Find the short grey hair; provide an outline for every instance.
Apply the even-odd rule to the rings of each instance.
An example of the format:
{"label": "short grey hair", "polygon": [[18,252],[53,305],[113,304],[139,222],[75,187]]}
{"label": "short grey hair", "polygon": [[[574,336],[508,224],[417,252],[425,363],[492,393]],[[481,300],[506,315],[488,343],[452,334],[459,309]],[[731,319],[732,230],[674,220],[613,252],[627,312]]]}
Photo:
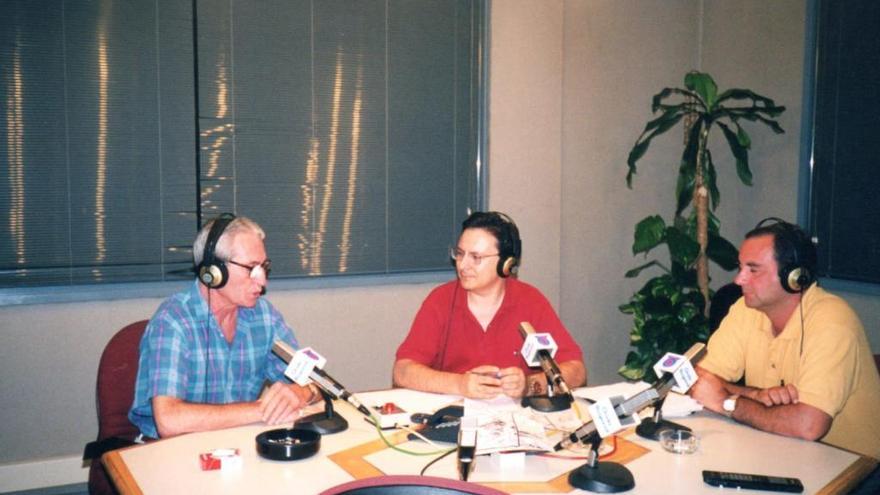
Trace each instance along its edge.
{"label": "short grey hair", "polygon": [[[246,217],[239,216],[234,218],[226,227],[220,237],[215,247],[215,258],[221,260],[225,261],[229,259],[232,241],[237,234],[245,232],[256,234],[261,240],[265,239],[265,234],[262,228],[254,221]],[[217,217],[204,225],[197,234],[192,247],[194,264],[197,268],[202,262],[204,257],[205,246],[210,231],[217,219]]]}

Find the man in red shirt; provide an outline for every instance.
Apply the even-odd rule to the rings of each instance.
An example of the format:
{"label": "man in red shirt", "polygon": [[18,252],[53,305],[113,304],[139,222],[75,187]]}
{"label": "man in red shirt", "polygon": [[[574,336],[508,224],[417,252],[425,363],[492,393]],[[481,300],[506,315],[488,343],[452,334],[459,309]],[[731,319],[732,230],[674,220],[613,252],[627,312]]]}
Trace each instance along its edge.
{"label": "man in red shirt", "polygon": [[521,322],[530,322],[538,332],[551,333],[558,346],[556,360],[567,384],[572,388],[586,384],[586,373],[580,348],[567,331],[549,302],[535,287],[510,277],[519,263],[521,244],[517,227],[509,217],[497,212],[475,212],[464,221],[457,245],[450,253],[457,271],[457,279],[435,288],[425,300],[417,314],[407,337],[398,349],[393,370],[393,378],[395,385],[417,390],[460,395],[471,398],[490,399],[502,393],[515,398],[546,393],[547,381],[543,372],[530,369],[520,353],[523,340],[518,330]]}

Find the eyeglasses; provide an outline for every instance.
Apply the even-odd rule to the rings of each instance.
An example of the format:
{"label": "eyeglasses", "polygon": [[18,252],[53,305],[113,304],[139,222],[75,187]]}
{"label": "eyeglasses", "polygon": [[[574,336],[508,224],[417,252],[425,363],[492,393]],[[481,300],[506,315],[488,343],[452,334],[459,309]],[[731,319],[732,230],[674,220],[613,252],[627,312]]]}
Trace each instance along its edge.
{"label": "eyeglasses", "polygon": [[233,261],[234,260],[227,260],[228,263],[244,268],[249,270],[249,276],[253,279],[257,278],[261,275],[264,275],[267,279],[271,270],[271,259],[267,259],[263,262],[258,264],[252,265],[247,265]]}
{"label": "eyeglasses", "polygon": [[471,262],[476,266],[480,266],[484,258],[489,258],[497,256],[500,256],[500,253],[490,254],[478,254],[471,252],[467,253],[456,247],[450,247],[449,253],[451,258],[460,264],[465,258],[470,258]]}

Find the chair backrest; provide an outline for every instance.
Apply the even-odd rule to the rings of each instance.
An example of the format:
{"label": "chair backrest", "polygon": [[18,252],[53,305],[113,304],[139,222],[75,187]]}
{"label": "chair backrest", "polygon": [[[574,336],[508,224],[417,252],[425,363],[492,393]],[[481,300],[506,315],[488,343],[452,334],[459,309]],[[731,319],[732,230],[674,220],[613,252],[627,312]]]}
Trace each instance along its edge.
{"label": "chair backrest", "polygon": [[86,446],[86,454],[91,460],[88,485],[90,494],[94,495],[117,494],[108,477],[101,464],[100,456],[105,450],[123,446],[134,439],[140,432],[128,419],[128,412],[132,404],[138,367],[140,341],[148,321],[142,320],[128,325],[117,332],[106,345],[99,362],[96,391],[96,402],[98,414],[99,428],[97,441]]}
{"label": "chair backrest", "polygon": [[728,312],[730,307],[742,296],[742,291],[740,287],[734,283],[728,283],[720,288],[714,294],[710,300],[709,327],[709,334],[713,333],[717,329],[721,322]]}
{"label": "chair backrest", "polygon": [[134,399],[134,390],[138,367],[139,345],[148,321],[142,320],[125,327],[116,333],[106,345],[100,360],[97,381],[97,405],[99,424],[98,440],[113,437],[133,438],[139,434],[139,430],[128,419],[128,413]]}
{"label": "chair backrest", "polygon": [[346,483],[324,491],[319,495],[506,495],[506,493],[483,485],[451,479],[428,476],[404,475],[388,475],[361,479]]}

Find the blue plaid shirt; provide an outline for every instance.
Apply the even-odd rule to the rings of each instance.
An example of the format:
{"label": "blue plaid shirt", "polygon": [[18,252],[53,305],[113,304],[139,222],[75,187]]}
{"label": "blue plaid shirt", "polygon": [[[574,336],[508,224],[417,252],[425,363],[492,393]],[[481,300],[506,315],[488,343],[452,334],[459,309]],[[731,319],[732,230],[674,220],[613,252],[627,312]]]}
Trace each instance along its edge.
{"label": "blue plaid shirt", "polygon": [[279,312],[266,299],[260,298],[254,308],[239,308],[236,331],[232,343],[227,342],[216,320],[201,295],[197,280],[189,289],[174,295],[162,303],[150,321],[140,344],[139,366],[134,399],[129,418],[145,436],[158,438],[151,401],[154,396],[172,396],[194,403],[223,404],[256,400],[265,381],[275,382],[284,380],[285,363],[271,352],[273,341],[280,339],[298,349],[294,333],[285,323]]}

